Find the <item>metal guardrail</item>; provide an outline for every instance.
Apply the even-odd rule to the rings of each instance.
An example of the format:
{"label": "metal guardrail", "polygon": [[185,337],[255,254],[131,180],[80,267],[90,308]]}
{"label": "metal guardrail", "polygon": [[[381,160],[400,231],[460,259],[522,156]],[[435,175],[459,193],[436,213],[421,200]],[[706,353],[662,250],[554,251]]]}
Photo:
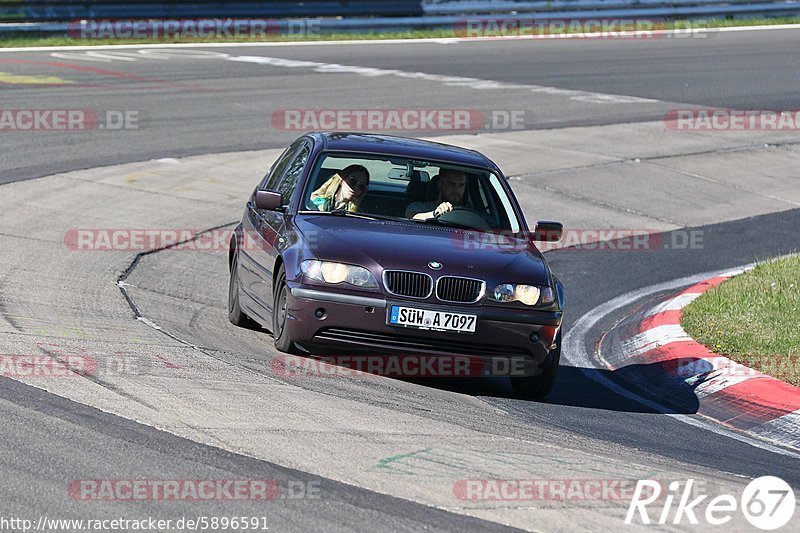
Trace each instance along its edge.
{"label": "metal guardrail", "polygon": [[113,1],[91,0],[39,0],[17,1],[0,1],[0,22],[20,22],[67,21],[89,19],[187,19],[210,18],[284,18],[293,17],[310,18],[314,17],[361,16],[391,17],[396,16],[423,16],[421,0],[276,0],[268,1],[246,0],[224,1],[200,0],[179,0],[163,1],[153,0]]}
{"label": "metal guardrail", "polygon": [[434,16],[461,15],[465,16],[492,14],[501,18],[505,14],[541,13],[547,12],[598,10],[629,9],[683,7],[711,5],[780,5],[792,2],[776,0],[539,0],[533,1],[519,0],[423,0],[422,9],[425,15]]}

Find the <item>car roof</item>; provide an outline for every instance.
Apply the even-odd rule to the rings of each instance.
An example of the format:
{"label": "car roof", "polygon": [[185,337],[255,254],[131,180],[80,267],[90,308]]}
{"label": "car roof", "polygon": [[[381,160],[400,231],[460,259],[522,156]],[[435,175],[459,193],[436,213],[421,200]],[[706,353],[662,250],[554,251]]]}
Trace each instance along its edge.
{"label": "car roof", "polygon": [[476,151],[435,142],[389,135],[346,132],[312,132],[307,135],[322,143],[322,150],[333,151],[371,153],[423,160],[442,161],[450,163],[496,169],[496,165],[482,154]]}

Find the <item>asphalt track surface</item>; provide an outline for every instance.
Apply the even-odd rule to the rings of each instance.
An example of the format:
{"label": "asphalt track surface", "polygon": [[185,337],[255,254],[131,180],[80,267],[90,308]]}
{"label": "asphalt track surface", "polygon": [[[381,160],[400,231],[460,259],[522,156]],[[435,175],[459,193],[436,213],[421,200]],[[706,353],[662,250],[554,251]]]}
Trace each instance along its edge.
{"label": "asphalt track surface", "polygon": [[600,39],[559,41],[532,41],[402,45],[370,43],[362,46],[239,48],[209,48],[210,53],[237,56],[266,56],[472,78],[655,99],[665,104],[632,103],[602,106],[566,99],[550,99],[547,94],[507,89],[475,89],[387,76],[378,77],[320,74],[304,68],[260,71],[251,64],[220,60],[136,59],[137,53],[115,60],[104,57],[87,58],[85,52],[62,52],[58,58],[42,52],[0,52],[0,73],[63,76],[76,83],[71,86],[47,88],[1,84],[0,103],[4,109],[33,107],[46,101],[48,108],[63,109],[130,110],[140,112],[142,128],[137,132],[82,132],[64,142],[62,135],[39,132],[34,136],[5,137],[0,160],[0,182],[122,162],[216,152],[281,147],[296,136],[295,131],[277,131],[270,127],[270,118],[276,110],[287,109],[436,108],[525,111],[525,128],[553,128],[575,125],[622,123],[661,119],[665,111],[689,105],[754,109],[794,109],[797,103],[800,34],[792,29],[746,33],[715,33],[648,40]]}
{"label": "asphalt track surface", "polygon": [[[42,132],[3,137],[0,155],[0,183],[36,178],[57,172],[155,158],[283,146],[298,133],[267,128],[273,111],[289,108],[362,108],[367,106],[407,108],[428,107],[495,109],[526,110],[526,129],[658,120],[666,110],[685,105],[747,109],[798,108],[800,31],[769,32],[717,34],[708,39],[668,39],[648,41],[525,42],[258,48],[214,48],[211,52],[240,56],[260,56],[454,76],[658,100],[603,106],[565,98],[550,102],[553,93],[521,91],[517,88],[479,89],[386,76],[372,77],[343,73],[331,74],[300,67],[259,72],[253,64],[213,58],[89,61],[51,57],[47,52],[0,53],[0,71],[22,75],[69,73],[73,86],[0,85],[0,108],[80,108],[141,110],[148,126],[135,131],[58,134]],[[270,508],[271,525],[280,530],[353,530],[369,525],[379,530],[491,530],[502,526],[328,480],[187,440],[84,406],[4,378],[0,382],[0,416],[6,422],[0,459],[2,513],[7,514],[86,514],[86,506],[64,501],[63,480],[79,478],[85,464],[104,465],[104,478],[119,478],[141,471],[214,478],[253,477],[318,480],[326,496],[323,502],[287,501]],[[591,379],[593,371],[615,378],[604,371],[563,366],[554,392],[542,403],[521,401],[497,383],[428,383],[430,387],[476,396],[508,413],[501,422],[444,414],[440,406],[429,405],[431,415],[494,435],[551,434],[561,443],[584,441],[613,450],[646,454],[655,470],[676,461],[748,478],[772,474],[800,487],[798,459],[679,422],[607,390]],[[567,334],[577,319],[596,306],[622,294],[676,278],[725,269],[800,249],[800,209],[702,227],[706,239],[703,250],[629,254],[615,252],[568,250],[548,253],[548,261],[568,289]],[[586,341],[590,351],[601,333],[627,312],[623,309],[598,324]],[[398,404],[398,410],[420,411],[416,403],[437,402],[434,396]],[[241,346],[254,358],[264,347],[243,339]],[[192,505],[172,506],[168,513],[196,515]],[[203,514],[233,514],[230,508],[207,507]],[[165,267],[143,263],[139,268],[150,275]],[[145,508],[126,504],[115,511],[141,513]],[[243,505],[239,514],[254,510]]]}

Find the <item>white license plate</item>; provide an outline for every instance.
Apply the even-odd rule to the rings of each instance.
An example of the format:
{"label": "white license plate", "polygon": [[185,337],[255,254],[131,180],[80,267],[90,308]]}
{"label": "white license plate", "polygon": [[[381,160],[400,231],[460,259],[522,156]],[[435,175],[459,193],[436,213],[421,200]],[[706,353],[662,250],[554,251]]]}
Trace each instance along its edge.
{"label": "white license plate", "polygon": [[414,328],[444,331],[452,331],[466,333],[475,333],[477,321],[477,315],[456,313],[396,306],[391,306],[387,324]]}

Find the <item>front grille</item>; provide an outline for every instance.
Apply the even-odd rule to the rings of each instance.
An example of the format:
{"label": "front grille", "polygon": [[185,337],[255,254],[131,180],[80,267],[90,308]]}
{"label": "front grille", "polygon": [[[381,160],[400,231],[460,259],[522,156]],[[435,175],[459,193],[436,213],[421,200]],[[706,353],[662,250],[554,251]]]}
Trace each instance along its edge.
{"label": "front grille", "polygon": [[318,332],[314,337],[313,341],[321,344],[330,343],[346,343],[357,350],[388,350],[394,352],[415,351],[436,352],[463,355],[472,355],[490,357],[528,356],[530,352],[524,348],[516,347],[508,347],[464,341],[457,341],[441,338],[419,337],[379,333],[343,328],[325,328]]}
{"label": "front grille", "polygon": [[383,277],[384,284],[388,292],[394,295],[415,298],[427,298],[432,294],[433,280],[428,274],[403,271],[385,271]]}
{"label": "front grille", "polygon": [[453,277],[446,276],[439,279],[436,288],[437,299],[448,302],[473,303],[481,298],[484,286],[484,281],[469,278]]}

